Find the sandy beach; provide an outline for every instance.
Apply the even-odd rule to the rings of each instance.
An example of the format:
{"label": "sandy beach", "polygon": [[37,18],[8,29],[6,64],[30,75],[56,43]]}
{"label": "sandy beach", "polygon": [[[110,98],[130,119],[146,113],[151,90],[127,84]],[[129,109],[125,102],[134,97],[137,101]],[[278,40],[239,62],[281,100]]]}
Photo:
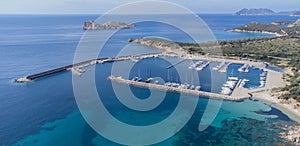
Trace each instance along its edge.
{"label": "sandy beach", "polygon": [[271,93],[272,89],[277,88],[281,88],[285,86],[286,84],[282,77],[283,75],[283,73],[278,72],[270,70],[268,70],[268,74],[266,82],[266,86],[263,88],[255,89],[251,91],[252,90],[248,90],[253,94],[253,98],[258,99],[267,103],[274,107],[278,108],[279,109],[284,113],[290,117],[290,118],[299,123],[300,123],[300,103],[295,100],[289,100],[281,99],[277,98],[283,93],[278,92],[276,93]]}
{"label": "sandy beach", "polygon": [[[263,101],[272,106],[277,108],[287,115],[293,120],[299,123],[300,123],[300,103],[295,100],[291,100],[277,99],[280,95],[280,93],[271,93],[271,90],[275,88],[280,88],[285,87],[286,84],[282,77],[283,77],[283,73],[264,68],[264,70],[268,71],[268,73],[265,87],[261,88],[253,89],[248,89],[244,88],[236,90],[233,94],[239,94],[240,96],[244,95],[244,96],[250,93],[253,95],[253,98]],[[229,62],[243,64],[247,64],[262,68],[261,63],[259,62],[252,62],[240,60],[225,59],[209,58],[201,58],[193,57],[193,59],[206,59],[215,61],[219,61],[224,60]],[[292,74],[289,72],[284,72],[287,74]]]}
{"label": "sandy beach", "polygon": [[293,120],[299,123],[300,123],[300,107],[296,107],[295,102],[291,103],[292,102],[282,99],[278,99],[278,97],[273,95],[272,94],[272,93],[267,92],[263,91],[261,92],[253,93],[253,98],[266,102],[268,104],[269,104],[274,107],[277,108],[287,115]]}

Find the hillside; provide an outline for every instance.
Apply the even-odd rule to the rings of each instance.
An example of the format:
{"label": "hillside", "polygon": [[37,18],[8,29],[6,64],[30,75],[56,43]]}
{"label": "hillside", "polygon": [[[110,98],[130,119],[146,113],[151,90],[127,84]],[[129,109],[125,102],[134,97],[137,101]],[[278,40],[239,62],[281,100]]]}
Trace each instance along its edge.
{"label": "hillside", "polygon": [[261,23],[257,22],[254,22],[247,24],[237,27],[231,30],[234,32],[249,32],[270,33],[280,35],[288,35],[284,32],[283,31],[283,27],[281,26],[276,25],[272,24]]}
{"label": "hillside", "polygon": [[246,24],[232,29],[233,32],[253,32],[264,33],[275,34],[278,36],[300,36],[300,26],[298,25],[298,21],[296,24],[296,22],[289,25],[289,27],[279,26],[281,25],[270,24],[255,22],[251,22],[253,23]]}
{"label": "hillside", "polygon": [[183,49],[190,54],[195,54],[224,56],[230,58],[250,58],[251,60],[255,60],[266,61],[277,66],[285,68],[292,68],[293,75],[286,75],[285,79],[290,83],[287,86],[281,89],[276,89],[282,93],[279,98],[290,99],[294,99],[300,102],[300,41],[300,37],[295,37],[283,36],[285,37],[261,38],[253,38],[237,40],[229,40],[213,41],[197,44],[193,43],[175,42],[158,38],[152,38],[130,39],[127,41],[150,47],[161,49],[167,51],[180,51]]}
{"label": "hillside", "polygon": [[135,43],[149,47],[151,47],[166,51],[172,51],[172,50],[174,51],[181,50],[181,47],[177,44],[171,41],[163,39],[157,38],[146,38],[134,39],[132,38],[128,40],[128,42],[132,42]]}
{"label": "hillside", "polygon": [[279,97],[286,99],[294,99],[300,102],[300,71],[299,73],[300,67],[300,37],[276,37],[274,38],[264,38],[248,39],[234,40],[218,41],[219,46],[211,45],[207,44],[215,44],[209,42],[200,44],[182,43],[178,43],[181,47],[186,49],[190,53],[200,53],[204,54],[203,50],[209,50],[207,49],[213,50],[217,48],[221,48],[223,55],[227,57],[239,57],[237,58],[244,57],[251,58],[255,60],[260,60],[269,62],[272,64],[286,68],[292,68],[293,72],[293,75],[286,75],[286,80],[290,83],[285,87],[278,90],[284,93]]}

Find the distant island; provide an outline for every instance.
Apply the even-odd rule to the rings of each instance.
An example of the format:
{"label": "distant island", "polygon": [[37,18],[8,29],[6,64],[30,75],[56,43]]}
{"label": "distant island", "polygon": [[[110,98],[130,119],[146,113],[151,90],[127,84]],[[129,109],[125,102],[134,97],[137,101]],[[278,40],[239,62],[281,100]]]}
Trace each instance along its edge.
{"label": "distant island", "polygon": [[271,15],[275,14],[275,12],[269,9],[262,8],[256,9],[247,9],[245,8],[235,13],[235,15]]}
{"label": "distant island", "polygon": [[113,21],[109,21],[103,24],[99,24],[94,21],[86,21],[88,22],[84,22],[83,29],[86,30],[95,30],[112,29],[124,29],[133,28],[134,26],[134,25],[122,22]]}
{"label": "distant island", "polygon": [[232,29],[233,32],[250,32],[263,33],[274,34],[278,36],[300,36],[300,19],[295,21],[279,20],[274,22],[270,24],[257,22],[254,22],[237,27]]}
{"label": "distant island", "polygon": [[253,8],[249,9],[245,8],[233,14],[236,15],[285,15],[296,16],[300,16],[300,11],[288,11],[276,12],[270,9],[264,8]]}

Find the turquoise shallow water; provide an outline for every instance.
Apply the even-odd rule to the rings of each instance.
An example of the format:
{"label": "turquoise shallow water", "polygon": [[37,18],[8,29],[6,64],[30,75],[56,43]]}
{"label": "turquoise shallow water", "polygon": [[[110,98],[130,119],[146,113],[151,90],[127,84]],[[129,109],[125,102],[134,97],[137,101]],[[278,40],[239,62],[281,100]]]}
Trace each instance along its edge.
{"label": "turquoise shallow water", "polygon": [[[72,63],[75,50],[82,33],[82,21],[97,19],[95,15],[56,16],[14,15],[1,15],[0,34],[0,72],[0,101],[0,120],[0,145],[90,145],[118,145],[97,134],[85,121],[78,110],[74,97],[70,72],[63,72],[37,80],[25,85],[13,84],[12,79]],[[203,132],[198,132],[198,125],[208,101],[202,97],[198,102],[196,111],[185,127],[176,135],[157,145],[175,145],[194,144],[199,145],[233,143],[237,142],[254,143],[264,138],[268,145],[282,140],[276,136],[277,129],[266,123],[275,123],[293,124],[286,115],[259,101],[247,100],[243,102],[223,102],[221,109],[210,127]],[[118,119],[132,124],[143,125],[153,124],[166,118],[174,109],[178,102],[179,93],[168,93],[164,102],[155,110],[148,112],[136,112],[125,107],[116,99],[107,77],[110,73],[111,63],[97,65],[96,80],[98,92],[104,96],[100,97],[112,114]],[[127,39],[131,37],[160,36],[176,41],[189,41],[189,38],[183,37],[182,32],[161,24],[150,22],[138,23],[136,28],[121,31],[109,40],[100,56],[104,57],[116,55],[122,47],[128,44]],[[270,22],[279,19],[296,19],[295,17],[281,16],[251,16],[211,15],[200,15],[208,24],[218,39],[232,39],[269,36],[261,34],[224,32],[224,28],[229,29],[251,21]],[[165,67],[169,64],[162,59],[145,59],[136,64],[132,71],[131,77],[137,75],[140,69],[140,75],[144,78],[150,76],[159,76],[166,79],[175,81],[180,80],[173,69],[171,78],[167,78],[167,71]],[[250,70],[251,76],[237,73],[237,68],[241,65],[231,65],[227,75],[232,74],[242,77],[248,76],[252,81],[246,86],[252,87],[258,85],[258,70]],[[199,81],[204,91],[211,91],[210,70],[207,69],[199,73]],[[144,52],[154,52],[158,50],[135,45],[128,50],[126,54],[134,54]],[[130,87],[134,94],[141,98],[147,97],[150,91],[142,88]],[[182,78],[189,81],[189,69]],[[256,125],[249,130],[249,126],[254,124]],[[265,136],[254,137],[261,133]],[[167,58],[171,60],[176,60],[176,58]],[[87,73],[90,68],[86,68]],[[247,135],[240,134],[245,132]],[[255,138],[246,138],[251,136]],[[272,139],[276,137],[277,141]]]}
{"label": "turquoise shallow water", "polygon": [[[189,140],[185,143],[210,143],[210,141],[216,141],[216,144],[225,144],[221,141],[225,139],[213,136],[209,139],[203,139],[203,133],[211,134],[221,132],[225,132],[219,129],[224,129],[224,122],[228,122],[226,124],[233,124],[236,122],[242,123],[241,127],[250,124],[254,121],[259,125],[266,124],[265,122],[270,120],[270,121],[286,123],[292,123],[288,117],[260,101],[246,100],[242,102],[234,102],[224,101],[218,114],[211,124],[209,128],[202,132],[197,131],[198,125],[209,99],[204,98],[200,98],[198,105],[191,120],[188,123],[179,133],[163,142],[156,145],[180,145],[184,142],[179,139]],[[41,130],[36,134],[27,137],[15,144],[36,145],[49,145],[47,144],[64,145],[68,144],[75,145],[119,145],[104,138],[91,129],[84,120],[79,111],[75,110],[62,119],[47,123],[41,126]],[[96,71],[96,79],[98,91],[102,100],[106,107],[114,117],[123,122],[134,125],[143,126],[154,124],[163,120],[171,114],[176,106],[180,95],[179,93],[168,92],[168,93],[164,101],[154,110],[147,112],[137,112],[122,105],[115,97],[114,92],[111,88],[111,84],[106,77],[110,75],[110,68],[113,63],[97,64]],[[167,80],[167,69],[164,68],[169,65],[165,60],[159,58],[142,59],[132,70],[139,70],[143,78],[148,78],[150,70],[153,77],[160,76]],[[199,73],[200,84],[203,88],[202,90],[210,91],[210,79],[202,79],[202,77],[207,78],[210,71],[209,67]],[[131,86],[131,89],[135,96],[142,98],[149,96],[150,92],[148,89]],[[253,74],[251,76],[247,76],[251,81],[250,83],[253,87],[257,85],[259,81],[258,77],[261,71],[251,69],[249,73]],[[238,73],[237,70],[241,65],[236,65],[232,64],[229,68],[228,76],[232,74],[241,78],[245,77],[245,73]],[[259,127],[261,129],[256,129],[254,133],[253,131],[249,134],[258,134],[266,130]],[[266,135],[266,137],[275,135],[277,129],[270,130],[271,135]],[[227,142],[228,141],[236,142],[234,137],[226,137]],[[249,143],[255,142],[255,138],[251,140],[243,139]],[[189,98],[193,101],[193,97],[186,95],[182,98]],[[185,138],[192,133],[195,137]],[[273,142],[285,141],[279,138]],[[53,77],[49,77],[36,82],[44,80],[49,80]],[[89,72],[91,67],[88,67],[84,69]],[[133,76],[137,75],[137,71],[133,71]],[[173,72],[173,78],[176,82],[177,76],[176,78]],[[122,64],[128,61],[123,61],[121,62],[115,62]],[[182,66],[188,68],[183,61]],[[226,131],[227,134],[232,134],[232,132]],[[215,62],[210,65],[217,65]],[[176,58],[166,58],[173,59],[176,61]],[[121,87],[126,85],[120,84]],[[226,129],[229,130],[235,130],[233,129]],[[67,72],[62,74],[68,74]],[[275,110],[276,112],[271,112]]]}

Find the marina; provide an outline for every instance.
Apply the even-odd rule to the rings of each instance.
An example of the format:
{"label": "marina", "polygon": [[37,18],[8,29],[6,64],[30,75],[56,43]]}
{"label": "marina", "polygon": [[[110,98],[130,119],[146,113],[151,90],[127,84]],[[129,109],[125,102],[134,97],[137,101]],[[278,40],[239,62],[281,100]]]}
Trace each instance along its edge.
{"label": "marina", "polygon": [[85,71],[81,68],[88,66],[93,65],[100,63],[101,64],[106,62],[110,62],[126,60],[132,60],[133,62],[137,62],[141,59],[153,57],[164,56],[175,57],[179,57],[180,55],[181,60],[165,68],[169,69],[189,59],[194,60],[198,60],[190,66],[189,65],[189,69],[194,69],[198,71],[200,71],[207,67],[211,62],[221,62],[218,66],[211,68],[214,70],[219,70],[217,71],[223,73],[227,72],[229,65],[233,63],[238,64],[248,64],[248,68],[250,65],[256,68],[262,68],[263,66],[261,63],[257,62],[250,62],[242,60],[238,60],[226,59],[226,61],[223,60],[225,59],[219,58],[195,57],[196,56],[183,56],[179,54],[179,55],[173,52],[159,52],[157,53],[142,54],[123,56],[119,56],[107,58],[101,58],[93,59],[73,64],[61,67],[43,72],[23,77],[14,80],[15,83],[23,83],[30,82],[33,80],[50,75],[61,72],[66,71],[70,71],[74,74],[80,76]]}
{"label": "marina", "polygon": [[[253,89],[244,88],[245,84],[250,81],[246,79],[240,79],[231,75],[223,86],[220,90],[220,93],[213,93],[201,91],[201,85],[192,85],[185,83],[184,84],[173,82],[168,82],[162,85],[151,77],[143,81],[141,77],[135,77],[130,80],[127,80],[120,77],[109,77],[111,80],[123,83],[144,87],[148,87],[165,90],[178,92],[188,94],[203,96],[210,98],[229,100],[236,101],[246,99],[251,97],[251,93],[263,90],[269,87],[271,85],[267,85],[269,81],[267,77],[268,69],[264,69],[260,76],[260,87]],[[58,68],[51,70],[28,76],[23,77],[15,80],[16,83],[26,83],[39,78],[60,72],[66,71],[70,71],[74,74],[80,76],[85,72],[84,67],[100,63],[119,61],[126,60],[130,60],[134,62],[137,62],[142,59],[147,58],[162,56],[177,56],[173,53],[160,52],[160,53],[141,54],[135,55],[124,56],[120,56],[108,58],[102,58],[94,59]],[[202,70],[206,67],[213,61],[219,61],[221,60],[211,58],[199,59],[198,57],[197,61],[187,68],[189,69]],[[227,72],[228,68],[231,63],[236,63],[236,61],[227,60],[225,61],[221,61],[219,65],[212,68],[213,70],[217,70],[220,72]],[[245,63],[239,62],[239,64],[245,64],[238,71],[248,72],[250,65]],[[183,62],[189,58],[183,58],[177,62],[165,68],[169,69]],[[257,62],[255,67],[260,68]]]}
{"label": "marina", "polygon": [[[234,101],[238,101],[250,98],[253,93],[264,90],[279,86],[279,87],[284,86],[280,83],[279,85],[270,84],[271,80],[267,75],[269,76],[269,72],[273,73],[270,75],[275,75],[274,78],[282,77],[282,73],[280,73],[264,68],[262,73],[260,75],[260,87],[252,89],[244,88],[245,84],[250,81],[246,79],[240,79],[231,75],[221,89],[219,93],[214,93],[201,91],[201,85],[192,85],[185,83],[184,84],[173,82],[169,82],[162,84],[150,77],[143,81],[141,77],[135,77],[130,80],[124,79],[122,77],[118,77],[110,76],[109,79],[117,82],[122,83],[149,88],[155,88],[155,89],[171,91],[194,95],[201,96],[209,98],[229,100]],[[28,76],[23,77],[15,80],[16,83],[25,83],[46,76],[60,72],[65,71],[70,71],[74,74],[80,76],[86,71],[82,68],[84,67],[100,63],[119,61],[126,60],[130,60],[134,62],[137,62],[145,58],[151,58],[161,56],[178,57],[179,55],[173,53],[163,52],[157,53],[143,54],[124,56],[120,56],[108,58],[102,58],[94,59],[58,68],[40,73]],[[221,63],[211,69],[216,70],[221,73],[228,72],[229,65],[233,63],[238,64],[245,64],[239,69],[245,72],[251,67],[261,69],[263,68],[262,64],[258,62],[250,62],[242,60],[235,60],[225,59],[227,60],[216,58],[189,58],[184,56],[177,62],[165,68],[169,69],[183,62],[188,59],[196,60],[197,61],[188,67],[190,69],[198,70],[196,71],[202,70],[206,67],[213,61]]]}

